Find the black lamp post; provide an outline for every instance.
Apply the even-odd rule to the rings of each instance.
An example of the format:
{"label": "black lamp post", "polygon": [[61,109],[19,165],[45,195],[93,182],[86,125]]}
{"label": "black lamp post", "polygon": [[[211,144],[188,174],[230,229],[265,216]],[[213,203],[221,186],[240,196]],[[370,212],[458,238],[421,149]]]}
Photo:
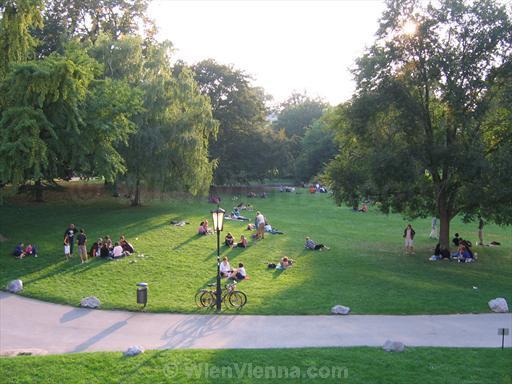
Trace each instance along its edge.
{"label": "black lamp post", "polygon": [[225,210],[224,210],[218,206],[216,210],[212,211],[214,229],[217,234],[217,264],[216,297],[216,307],[217,311],[221,311],[221,286],[220,263],[220,233],[223,229],[223,222],[224,218]]}

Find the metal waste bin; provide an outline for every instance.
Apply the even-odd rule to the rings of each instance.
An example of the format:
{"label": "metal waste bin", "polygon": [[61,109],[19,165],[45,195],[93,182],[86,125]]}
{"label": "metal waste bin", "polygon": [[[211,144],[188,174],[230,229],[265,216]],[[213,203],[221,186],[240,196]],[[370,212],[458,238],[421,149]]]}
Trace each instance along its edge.
{"label": "metal waste bin", "polygon": [[143,282],[135,284],[137,285],[137,304],[143,304],[145,308],[147,304],[148,290],[148,284],[144,282]]}

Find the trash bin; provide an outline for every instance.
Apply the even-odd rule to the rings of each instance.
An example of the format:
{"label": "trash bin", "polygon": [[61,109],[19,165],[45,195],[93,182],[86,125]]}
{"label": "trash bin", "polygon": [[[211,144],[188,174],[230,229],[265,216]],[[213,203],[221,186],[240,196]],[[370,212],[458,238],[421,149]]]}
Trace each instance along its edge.
{"label": "trash bin", "polygon": [[147,304],[148,288],[148,284],[143,282],[135,284],[137,285],[137,304],[144,304],[144,308]]}

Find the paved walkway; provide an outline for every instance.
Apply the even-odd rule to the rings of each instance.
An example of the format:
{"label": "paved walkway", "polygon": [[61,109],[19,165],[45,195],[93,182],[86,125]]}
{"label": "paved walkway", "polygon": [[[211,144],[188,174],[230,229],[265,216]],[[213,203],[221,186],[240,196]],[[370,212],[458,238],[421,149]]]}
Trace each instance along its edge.
{"label": "paved walkway", "polygon": [[[133,345],[140,345],[147,349],[204,348],[210,349],[233,348],[267,348],[365,346],[381,346],[388,339],[401,341],[410,346],[469,347],[501,347],[501,336],[497,336],[497,328],[512,328],[512,314],[491,314],[400,316],[355,315],[343,316],[299,316],[191,315],[143,313],[120,311],[91,310],[43,302],[7,293],[0,292],[0,355],[30,350],[53,354],[92,351],[122,351]],[[506,347],[512,347],[511,336],[506,336]]]}

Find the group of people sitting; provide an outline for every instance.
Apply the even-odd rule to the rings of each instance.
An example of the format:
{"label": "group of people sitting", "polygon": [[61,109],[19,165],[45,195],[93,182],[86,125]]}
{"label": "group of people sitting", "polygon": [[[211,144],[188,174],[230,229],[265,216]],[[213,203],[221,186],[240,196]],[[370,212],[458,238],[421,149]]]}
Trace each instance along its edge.
{"label": "group of people sitting", "polygon": [[200,235],[204,235],[213,234],[213,231],[209,226],[208,220],[205,218],[200,224],[198,230],[198,234]]}
{"label": "group of people sitting", "polygon": [[37,251],[35,245],[29,243],[26,247],[25,247],[23,242],[19,242],[16,246],[12,254],[14,256],[19,259],[21,259],[25,257],[26,256],[32,256],[37,258]]}
{"label": "group of people sitting", "polygon": [[437,244],[435,248],[434,253],[430,258],[431,261],[442,260],[456,260],[459,262],[469,263],[474,261],[476,254],[473,253],[471,248],[473,244],[468,240],[462,239],[457,232],[451,242],[457,247],[457,251],[452,253],[447,249],[440,246],[440,243]]}
{"label": "group of people sitting", "polygon": [[239,263],[237,268],[233,269],[230,265],[228,258],[225,256],[219,266],[219,272],[222,278],[226,278],[236,280],[242,280],[247,279],[247,274],[243,263]]}
{"label": "group of people sitting", "polygon": [[234,208],[230,215],[226,216],[226,219],[230,220],[249,221],[249,218],[241,215],[240,210],[238,207],[234,207]]}
{"label": "group of people sitting", "polygon": [[225,245],[231,248],[239,247],[240,248],[247,248],[248,244],[248,242],[245,236],[241,234],[240,240],[237,242],[233,241],[235,240],[231,232],[228,232],[225,238]]}
{"label": "group of people sitting", "polygon": [[129,255],[135,252],[134,248],[126,239],[124,235],[121,235],[119,241],[114,243],[108,235],[103,238],[99,238],[92,246],[89,252],[91,257],[101,257],[107,259],[111,258],[114,259],[124,257]]}
{"label": "group of people sitting", "polygon": [[309,192],[312,193],[317,193],[315,192],[322,193],[326,193],[328,192],[326,188],[318,183],[314,184],[316,185],[311,185],[309,188]]}

